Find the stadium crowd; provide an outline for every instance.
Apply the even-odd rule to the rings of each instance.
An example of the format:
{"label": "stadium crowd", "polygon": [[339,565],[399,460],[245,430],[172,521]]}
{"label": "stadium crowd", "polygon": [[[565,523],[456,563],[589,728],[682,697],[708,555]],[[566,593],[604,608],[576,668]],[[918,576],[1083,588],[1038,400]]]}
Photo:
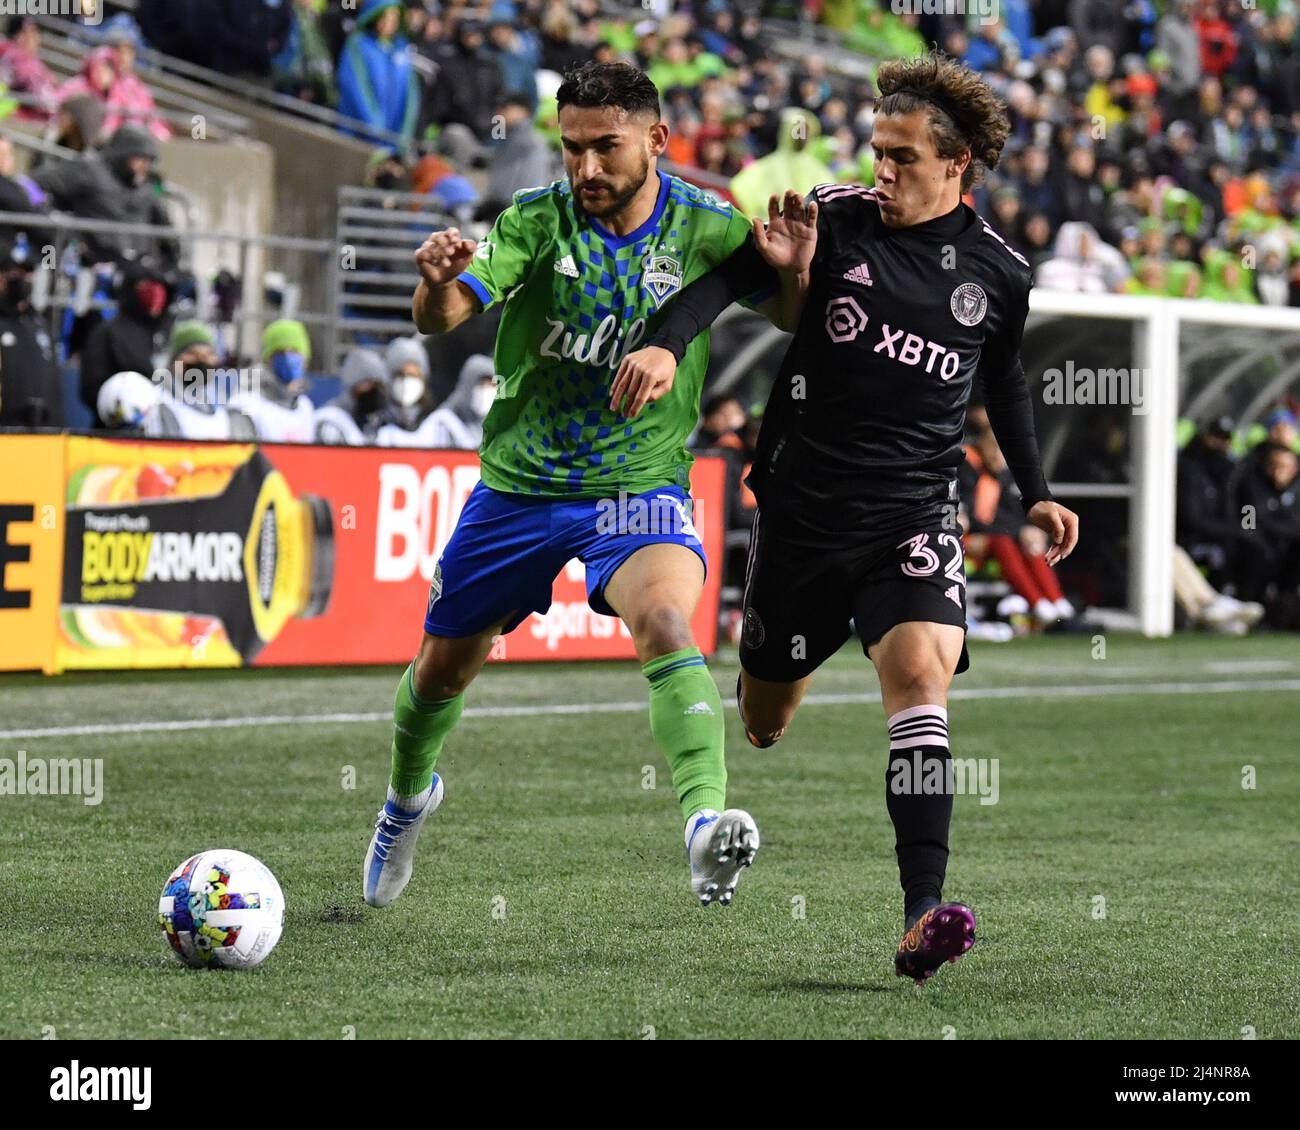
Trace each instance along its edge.
{"label": "stadium crowd", "polygon": [[[995,17],[922,13],[923,5],[854,0],[616,4],[590,0],[361,0],[353,6],[298,0],[141,0],[106,21],[78,76],[59,83],[40,60],[40,25],[12,17],[0,46],[0,78],[10,97],[0,110],[46,122],[46,137],[78,153],[72,161],[46,157],[18,176],[9,144],[0,140],[0,209],[11,212],[56,209],[91,218],[165,222],[157,143],[171,132],[134,64],[143,45],[340,112],[340,128],[378,143],[366,183],[427,194],[458,220],[489,223],[516,190],[561,176],[553,91],[559,72],[585,59],[626,59],[644,68],[659,87],[671,133],[667,161],[756,216],[774,191],[849,180],[872,184],[873,65],[883,58],[920,54],[932,42],[982,72],[1009,106],[1013,134],[998,168],[967,198],[1032,264],[1041,289],[1157,295],[1300,306],[1300,32],[1293,0],[1244,5],[1212,0],[998,0]],[[116,312],[79,318],[53,343],[30,307],[35,240],[13,223],[0,230],[0,320],[4,381],[0,425],[59,425],[58,366],[78,365],[82,400],[104,420],[152,430],[226,428],[271,438],[474,447],[492,390],[491,360],[475,354],[455,374],[431,373],[431,355],[419,338],[367,342],[333,374],[343,391],[327,405],[312,402],[311,344],[304,326],[284,319],[267,327],[258,359],[267,375],[213,410],[189,403],[183,388],[118,375],[237,368],[251,359],[227,355],[213,312],[196,310],[173,244],[88,237],[83,256]],[[1277,406],[1264,443],[1238,460],[1204,427],[1180,462],[1179,543],[1204,587],[1185,573],[1178,598],[1190,622],[1217,625],[1228,594],[1252,605],[1300,587],[1294,403]],[[996,453],[977,432],[970,455],[968,518],[974,538],[1044,623],[1067,618],[1070,603],[1034,565],[1035,548],[1002,522],[987,483],[1001,477]],[[696,446],[751,449],[755,425],[744,403],[727,397],[706,409]],[[1226,530],[1243,504],[1268,517],[1270,552],[1257,556]],[[814,39],[789,40],[764,23],[772,17],[822,29]],[[1222,512],[1195,500],[1189,481],[1217,483]],[[751,503],[737,473],[732,482],[738,513]],[[867,70],[841,67],[846,50]]]}

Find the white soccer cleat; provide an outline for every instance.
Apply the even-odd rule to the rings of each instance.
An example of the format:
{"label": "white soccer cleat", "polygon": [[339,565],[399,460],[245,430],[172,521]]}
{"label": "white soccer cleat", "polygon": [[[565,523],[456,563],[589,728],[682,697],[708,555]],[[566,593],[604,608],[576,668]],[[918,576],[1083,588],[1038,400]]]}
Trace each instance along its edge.
{"label": "white soccer cleat", "polygon": [[686,828],[686,843],[690,867],[692,892],[705,907],[714,902],[724,906],[730,905],[742,870],[752,865],[760,844],[758,830],[752,817],[742,809],[728,809],[720,815],[712,810],[702,810],[692,817]]}
{"label": "white soccer cleat", "polygon": [[403,891],[412,874],[414,853],[420,830],[426,818],[439,807],[444,795],[443,780],[435,773],[431,795],[423,808],[417,813],[405,813],[387,801],[377,816],[375,828],[363,866],[363,898],[372,907],[383,907],[394,901]]}

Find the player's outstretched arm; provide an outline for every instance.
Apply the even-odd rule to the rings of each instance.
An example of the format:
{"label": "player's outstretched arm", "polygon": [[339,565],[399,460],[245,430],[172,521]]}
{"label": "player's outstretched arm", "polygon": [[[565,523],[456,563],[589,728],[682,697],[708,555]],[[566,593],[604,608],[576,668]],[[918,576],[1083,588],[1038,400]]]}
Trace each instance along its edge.
{"label": "player's outstretched arm", "polygon": [[449,332],[480,311],[481,302],[469,287],[455,280],[473,259],[477,245],[475,241],[463,238],[456,227],[432,234],[414,255],[421,277],[412,300],[413,319],[420,334],[437,334]]}

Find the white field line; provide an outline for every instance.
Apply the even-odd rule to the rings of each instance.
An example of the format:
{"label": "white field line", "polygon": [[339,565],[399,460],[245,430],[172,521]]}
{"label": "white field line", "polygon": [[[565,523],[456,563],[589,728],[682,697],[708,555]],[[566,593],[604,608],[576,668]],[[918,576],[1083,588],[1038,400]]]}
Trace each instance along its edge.
{"label": "white field line", "polygon": [[[164,721],[146,721],[0,730],[0,741],[33,738],[72,737],[264,727],[280,725],[377,723],[391,720],[391,712],[374,712],[255,716]],[[1186,682],[1119,685],[1114,684],[1021,686],[956,689],[949,691],[949,701],[1155,695],[1224,694],[1279,691],[1300,691],[1300,679]],[[479,707],[465,709],[463,718],[500,718],[642,712],[648,708],[645,700],[621,702]],[[807,694],[803,707],[830,705],[866,705],[880,702],[879,693]]]}

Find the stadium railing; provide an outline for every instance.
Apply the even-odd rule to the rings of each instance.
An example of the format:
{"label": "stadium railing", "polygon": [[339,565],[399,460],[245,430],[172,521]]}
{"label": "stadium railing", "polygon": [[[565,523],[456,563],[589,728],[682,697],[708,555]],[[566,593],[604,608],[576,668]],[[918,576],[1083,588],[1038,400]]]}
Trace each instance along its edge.
{"label": "stadium railing", "polygon": [[[301,252],[320,256],[325,271],[337,270],[336,246],[332,241],[223,231],[206,231],[82,218],[59,212],[45,214],[0,212],[0,226],[27,232],[30,243],[38,247],[37,262],[46,257],[38,251],[41,246],[52,247],[55,270],[37,270],[34,285],[33,307],[48,317],[52,338],[59,339],[59,317],[66,309],[111,309],[112,303],[102,300],[80,302],[62,270],[71,240],[82,235],[95,233],[178,241],[183,250],[182,265],[187,261],[184,250],[197,243],[212,243],[235,249],[229,267],[241,281],[243,299],[236,314],[236,351],[241,355],[256,355],[261,326],[278,317],[290,315],[318,333],[323,341],[333,340],[335,310],[270,311],[263,308],[261,280],[250,277],[250,255],[255,248]],[[206,319],[211,306],[211,280],[204,275],[196,276],[196,317]],[[36,233],[52,233],[52,238],[41,239]]]}
{"label": "stadium railing", "polygon": [[345,185],[338,194],[333,322],[326,353],[337,366],[352,347],[377,337],[383,340],[412,333],[411,298],[420,278],[414,264],[414,252],[429,234],[455,224],[454,218],[434,207],[429,196]]}
{"label": "stadium railing", "polygon": [[[196,106],[200,104],[204,87],[242,98],[260,107],[312,122],[335,132],[354,135],[373,145],[387,147],[406,153],[431,149],[433,144],[417,140],[409,142],[396,133],[341,114],[327,107],[319,106],[243,79],[207,68],[145,46],[137,51],[137,66],[143,79],[164,76],[168,83],[190,88]],[[78,25],[52,17],[39,17],[44,29],[63,41],[80,44],[83,51],[99,44],[93,33]],[[160,103],[166,104],[171,96],[166,85],[149,81],[150,88]],[[220,122],[222,116],[230,116],[228,111],[215,110],[218,116],[211,120]],[[119,4],[123,8],[134,11],[134,5]]]}

